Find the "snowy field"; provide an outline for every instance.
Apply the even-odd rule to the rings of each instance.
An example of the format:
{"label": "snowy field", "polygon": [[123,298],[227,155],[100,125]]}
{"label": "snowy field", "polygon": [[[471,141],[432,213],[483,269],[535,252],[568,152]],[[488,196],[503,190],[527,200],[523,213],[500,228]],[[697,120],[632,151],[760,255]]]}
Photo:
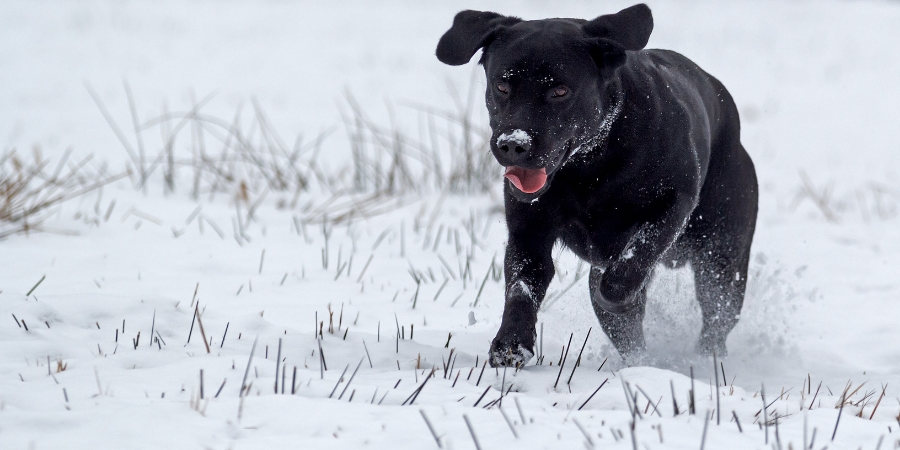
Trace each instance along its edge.
{"label": "snowy field", "polygon": [[460,8],[486,9],[527,18],[595,16],[629,6],[630,2],[353,2],[61,2],[3,1],[0,10],[0,449],[117,448],[587,448],[655,449],[900,448],[900,63],[900,3],[892,1],[650,2],[656,25],[649,46],[679,50],[724,82],[741,108],[744,145],[754,159],[760,179],[760,213],[743,316],[728,342],[730,355],[717,364],[692,352],[701,322],[689,271],[660,272],[652,284],[646,326],[650,359],[645,367],[625,367],[600,329],[589,304],[585,265],[557,247],[557,272],[539,317],[541,363],[503,372],[483,365],[503,307],[502,260],[505,239],[501,172],[484,149],[483,76],[477,66],[445,67],[432,55],[437,41]]}

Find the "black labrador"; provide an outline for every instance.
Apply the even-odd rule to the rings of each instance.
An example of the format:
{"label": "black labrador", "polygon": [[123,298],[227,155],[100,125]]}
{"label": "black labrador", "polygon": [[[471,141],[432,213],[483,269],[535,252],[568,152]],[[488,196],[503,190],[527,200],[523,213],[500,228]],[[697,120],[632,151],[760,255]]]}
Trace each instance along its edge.
{"label": "black labrador", "polygon": [[537,312],[554,273],[551,251],[557,239],[592,266],[589,279],[590,295],[595,313],[608,337],[627,362],[642,355],[645,345],[642,327],[646,298],[646,284],[657,264],[674,268],[690,261],[703,320],[697,351],[725,355],[725,339],[738,321],[745,293],[749,255],[756,222],[758,189],[754,166],[741,143],[738,111],[725,86],[684,56],[669,50],[645,50],[654,23],[648,6],[641,4],[590,21],[564,18],[526,21],[492,12],[462,11],[455,16],[452,27],[439,39],[436,58],[449,65],[465,65],[480,48],[487,80],[486,103],[493,133],[490,148],[497,161],[506,168],[505,201],[508,235],[505,259],[506,296],[502,323],[489,351],[492,366],[514,366],[526,363],[533,355]]}

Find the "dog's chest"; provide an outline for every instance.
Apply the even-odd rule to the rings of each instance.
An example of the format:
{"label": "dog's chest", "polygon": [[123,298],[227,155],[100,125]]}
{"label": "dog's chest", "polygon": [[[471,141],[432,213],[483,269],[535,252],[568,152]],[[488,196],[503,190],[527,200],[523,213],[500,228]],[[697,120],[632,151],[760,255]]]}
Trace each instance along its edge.
{"label": "dog's chest", "polygon": [[619,205],[596,201],[589,201],[579,202],[569,199],[570,203],[561,206],[556,229],[558,238],[571,250],[580,257],[596,265],[602,265],[621,252],[636,227],[633,211],[623,205]]}

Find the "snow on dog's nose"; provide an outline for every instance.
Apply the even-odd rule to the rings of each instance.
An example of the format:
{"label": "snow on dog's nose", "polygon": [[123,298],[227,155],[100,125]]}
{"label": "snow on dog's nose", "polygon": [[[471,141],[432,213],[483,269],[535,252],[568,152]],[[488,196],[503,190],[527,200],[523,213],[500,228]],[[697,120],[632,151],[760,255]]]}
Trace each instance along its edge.
{"label": "snow on dog's nose", "polygon": [[501,134],[497,139],[497,147],[505,153],[510,153],[511,150],[515,153],[507,155],[514,160],[518,156],[524,157],[531,150],[532,137],[525,131],[517,128],[508,134],[506,133]]}

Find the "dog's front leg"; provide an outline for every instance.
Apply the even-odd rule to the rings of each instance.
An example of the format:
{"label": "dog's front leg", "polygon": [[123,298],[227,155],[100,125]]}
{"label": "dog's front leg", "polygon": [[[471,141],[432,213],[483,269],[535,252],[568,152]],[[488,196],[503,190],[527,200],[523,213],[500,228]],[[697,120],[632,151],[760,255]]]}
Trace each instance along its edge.
{"label": "dog's front leg", "polygon": [[629,364],[639,360],[645,348],[645,343],[642,325],[646,300],[646,292],[644,285],[659,258],[671,246],[682,231],[694,205],[692,197],[686,197],[682,200],[678,200],[657,220],[645,223],[640,227],[617,258],[611,262],[605,271],[597,267],[592,269],[589,283],[593,307],[603,329],[617,350]]}
{"label": "dog's front leg", "polygon": [[511,224],[506,252],[504,272],[506,284],[504,311],[500,328],[491,345],[489,362],[494,367],[523,365],[531,359],[534,353],[535,329],[538,311],[554,272],[551,254],[554,239],[551,233],[533,229],[518,229]]}
{"label": "dog's front leg", "polygon": [[624,313],[636,306],[635,301],[659,259],[671,246],[682,232],[695,205],[697,197],[695,193],[684,193],[677,196],[671,205],[657,219],[644,224],[636,231],[618,257],[611,262],[592,288],[592,300],[595,306],[605,311],[616,314]]}

